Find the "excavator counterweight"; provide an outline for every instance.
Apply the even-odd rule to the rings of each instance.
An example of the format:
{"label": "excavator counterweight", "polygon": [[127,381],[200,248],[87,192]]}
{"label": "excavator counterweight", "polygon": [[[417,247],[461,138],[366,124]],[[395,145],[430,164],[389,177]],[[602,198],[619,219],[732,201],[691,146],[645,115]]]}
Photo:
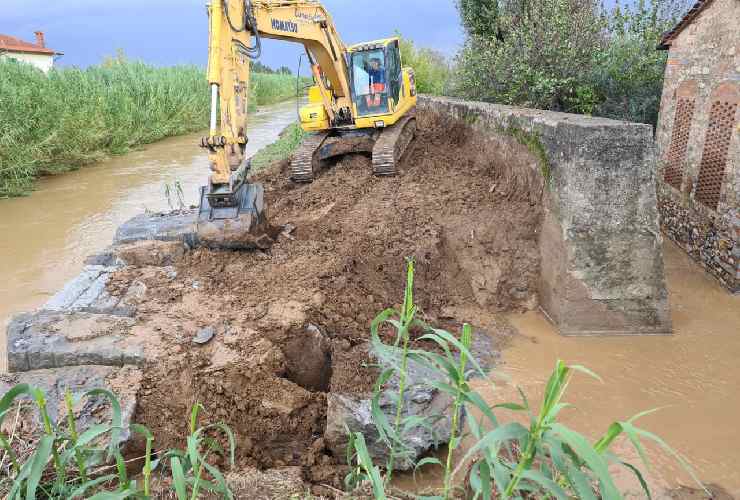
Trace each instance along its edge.
{"label": "excavator counterweight", "polygon": [[209,135],[201,140],[201,146],[208,149],[212,174],[207,185],[202,188],[197,230],[200,243],[213,248],[241,249],[268,248],[273,244],[273,231],[267,220],[262,185],[249,182],[249,164],[246,157],[250,61],[260,56],[262,37],[303,44],[310,62],[314,84],[309,90],[309,103],[300,110],[300,122],[307,135],[293,157],[289,176],[295,182],[311,182],[320,168],[331,158],[351,153],[371,155],[374,175],[395,175],[397,163],[414,137],[415,129],[416,90],[413,69],[401,66],[400,39],[395,37],[345,47],[329,14],[318,0],[211,0],[209,7],[209,54],[208,77],[211,90],[211,118]]}

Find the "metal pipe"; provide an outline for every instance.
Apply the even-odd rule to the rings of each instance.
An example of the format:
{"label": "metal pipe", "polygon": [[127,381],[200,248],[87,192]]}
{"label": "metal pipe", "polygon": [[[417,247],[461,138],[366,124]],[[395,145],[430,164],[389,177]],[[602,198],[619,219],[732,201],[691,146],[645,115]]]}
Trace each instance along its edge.
{"label": "metal pipe", "polygon": [[218,84],[211,84],[211,103],[210,126],[210,135],[213,136],[216,134],[217,128],[217,112],[219,92],[219,88]]}

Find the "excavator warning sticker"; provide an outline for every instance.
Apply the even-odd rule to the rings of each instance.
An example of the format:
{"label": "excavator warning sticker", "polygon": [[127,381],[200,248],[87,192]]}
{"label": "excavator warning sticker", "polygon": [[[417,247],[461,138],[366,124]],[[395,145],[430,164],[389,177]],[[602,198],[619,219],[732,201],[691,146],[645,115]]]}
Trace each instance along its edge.
{"label": "excavator warning sticker", "polygon": [[296,33],[298,33],[298,24],[290,21],[285,21],[276,19],[272,19],[271,22],[272,28],[275,30]]}

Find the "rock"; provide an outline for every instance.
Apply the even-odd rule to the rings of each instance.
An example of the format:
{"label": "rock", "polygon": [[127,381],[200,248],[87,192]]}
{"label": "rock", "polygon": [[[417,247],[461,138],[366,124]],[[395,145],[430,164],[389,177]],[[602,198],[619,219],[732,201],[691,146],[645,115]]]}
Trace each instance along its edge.
{"label": "rock", "polygon": [[206,373],[215,372],[236,364],[239,360],[239,353],[227,347],[222,344],[218,344],[215,348],[213,353],[211,356],[211,363],[209,367],[203,371]]}
{"label": "rock", "polygon": [[110,247],[100,253],[87,257],[84,261],[85,265],[93,266],[114,267],[120,267],[125,264],[120,260],[116,254],[114,247]]}
{"label": "rock", "polygon": [[186,244],[191,248],[197,246],[196,224],[198,211],[190,210],[169,213],[145,214],[134,217],[119,227],[116,233],[114,241],[115,244],[124,244],[147,240],[172,241],[180,241]]}
{"label": "rock", "polygon": [[301,388],[289,380],[279,378],[275,380],[275,389],[271,396],[262,400],[261,405],[266,409],[283,417],[290,417],[311,403],[312,399],[312,394],[306,390]]}
{"label": "rock", "polygon": [[192,342],[196,344],[205,344],[209,342],[213,338],[215,334],[215,328],[211,326],[200,329],[192,340]]}
{"label": "rock", "polygon": [[[74,409],[78,432],[82,432],[94,425],[111,422],[111,413],[109,401],[104,397],[98,396],[82,398],[85,393],[94,389],[107,389],[115,394],[121,406],[122,430],[120,442],[127,441],[130,437],[129,428],[136,409],[136,395],[141,386],[142,374],[139,369],[132,367],[117,368],[104,366],[76,366],[14,374],[0,374],[0,394],[4,394],[16,385],[24,383],[42,389],[47,403],[47,411],[53,423],[66,418],[67,412],[64,398],[67,388],[71,393],[75,402]],[[38,412],[34,406],[33,411],[22,412],[20,422],[25,437],[36,438],[43,433],[43,426]],[[5,425],[10,425],[10,418],[6,418]]]}
{"label": "rock", "polygon": [[[432,447],[449,442],[451,429],[452,397],[429,386],[428,382],[434,380],[446,382],[443,376],[409,359],[407,378],[407,388],[404,395],[404,403],[403,418],[413,415],[423,417],[428,417],[431,424],[431,430],[420,426],[412,429],[405,434],[405,441],[414,452],[410,460],[417,461]],[[330,392],[327,396],[327,422],[324,436],[327,448],[337,457],[344,456],[348,440],[346,428],[353,432],[363,432],[370,455],[379,462],[385,463],[388,457],[388,447],[381,441],[371,417],[371,396]],[[486,332],[476,331],[471,351],[483,370],[487,371],[492,368],[495,358],[492,340]],[[391,422],[395,420],[396,406],[394,401],[398,391],[399,378],[394,375],[389,381],[380,399],[381,408]],[[396,459],[394,470],[408,470],[414,465],[407,459]]]}
{"label": "rock", "polygon": [[117,271],[121,267],[110,267],[95,265],[87,265],[79,275],[65,285],[63,289],[56,294],[44,305],[42,309],[52,311],[77,311],[133,317],[136,309],[133,299],[142,298],[145,290],[140,289],[144,284],[138,284],[131,294],[126,294],[122,297],[115,297],[110,295],[107,290],[107,285],[113,272]]}
{"label": "rock", "polygon": [[284,467],[262,471],[252,468],[230,473],[226,477],[227,482],[235,498],[247,498],[255,500],[282,500],[292,498],[304,498],[308,490],[308,486],[303,482],[301,467]]}
{"label": "rock", "polygon": [[135,323],[132,319],[118,316],[73,312],[40,311],[35,313],[26,313],[15,316],[8,325],[7,336],[8,366],[9,372],[15,372],[85,365],[121,366],[128,364],[142,364],[144,360],[143,346],[132,340],[130,333]]}
{"label": "rock", "polygon": [[140,267],[151,266],[163,267],[172,265],[178,259],[184,255],[185,249],[185,245],[180,241],[140,241],[135,243],[123,244],[115,247],[115,252],[119,260],[127,265]]}

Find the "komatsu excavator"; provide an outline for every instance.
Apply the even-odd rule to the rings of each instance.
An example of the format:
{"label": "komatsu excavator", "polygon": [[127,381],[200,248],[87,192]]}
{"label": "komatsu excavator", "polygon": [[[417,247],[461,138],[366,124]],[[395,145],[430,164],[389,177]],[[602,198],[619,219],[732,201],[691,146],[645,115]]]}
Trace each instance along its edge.
{"label": "komatsu excavator", "polygon": [[308,104],[300,110],[300,123],[307,136],[293,156],[290,168],[291,179],[295,182],[311,182],[322,163],[330,158],[350,153],[371,154],[374,175],[394,175],[396,164],[413,138],[416,128],[415,111],[417,98],[413,70],[402,66],[398,37],[363,43],[347,47],[343,44],[330,15],[318,0],[211,0],[208,7],[210,27],[208,77],[211,93],[210,132],[201,141],[201,146],[208,149],[211,174],[208,185],[202,187],[197,230],[200,242],[209,247],[236,249],[268,248],[273,242],[266,217],[263,186],[248,182],[249,164],[245,156],[247,141],[247,104],[249,93],[250,61],[260,56],[262,38],[300,43],[304,46],[309,59],[314,83],[308,91]]}

